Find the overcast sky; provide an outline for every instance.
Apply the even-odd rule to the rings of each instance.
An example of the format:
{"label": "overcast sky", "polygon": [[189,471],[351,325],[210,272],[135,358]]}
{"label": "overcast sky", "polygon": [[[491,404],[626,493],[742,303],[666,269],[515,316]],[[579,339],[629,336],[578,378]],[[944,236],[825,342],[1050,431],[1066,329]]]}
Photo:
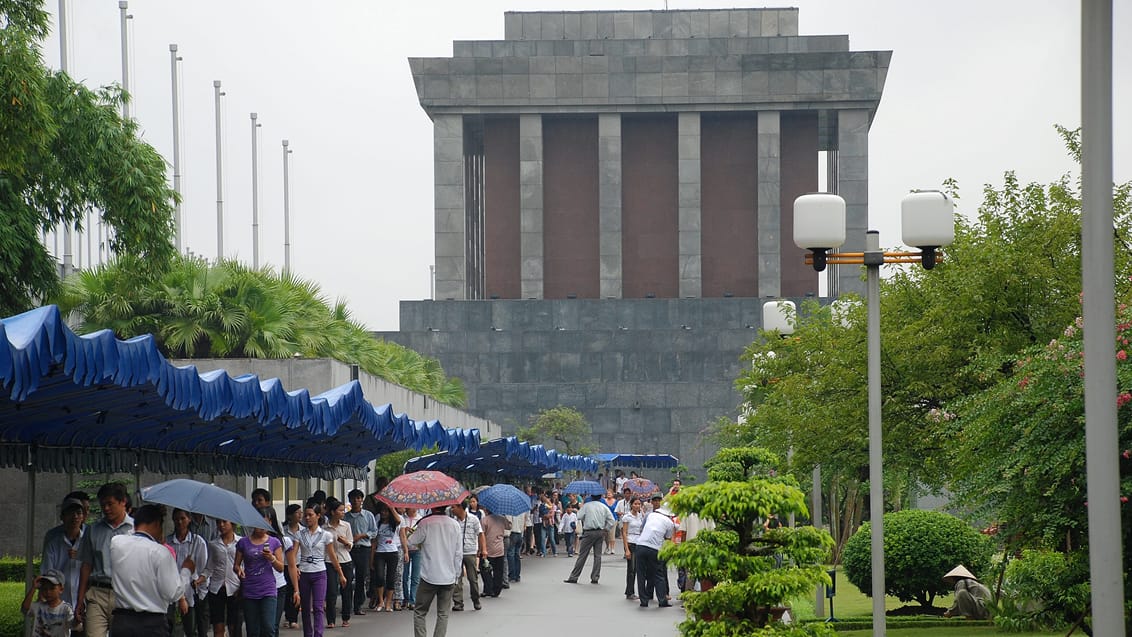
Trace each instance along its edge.
{"label": "overcast sky", "polygon": [[[226,256],[251,261],[251,111],[259,114],[260,261],[280,267],[283,261],[282,138],[291,143],[292,268],[320,284],[327,298],[346,297],[355,316],[372,329],[396,330],[399,300],[427,298],[433,253],[432,126],[418,104],[406,57],[450,57],[452,40],[502,39],[505,10],[664,9],[662,1],[483,0],[430,2],[253,0],[130,0],[130,89],[145,138],[172,160],[172,115],[169,43],[180,45],[182,155],[186,245],[195,253],[216,257],[216,164],[213,80],[222,80],[223,158]],[[899,243],[899,200],[909,188],[938,186],[947,176],[959,179],[964,213],[977,208],[984,183],[1000,184],[1003,171],[1015,170],[1023,181],[1048,182],[1074,169],[1052,125],[1078,126],[1080,118],[1080,6],[1068,0],[953,0],[946,2],[799,0],[801,35],[849,34],[853,50],[894,50],[885,90],[870,136],[870,217],[885,246]],[[121,81],[119,12],[116,0],[69,0],[70,74],[91,86]],[[1117,1],[1114,19],[1115,167],[1117,181],[1132,180],[1132,5]],[[669,9],[734,7],[737,2],[671,0]],[[43,52],[48,65],[59,67],[59,43],[53,34]],[[59,0],[46,0],[53,13]]]}

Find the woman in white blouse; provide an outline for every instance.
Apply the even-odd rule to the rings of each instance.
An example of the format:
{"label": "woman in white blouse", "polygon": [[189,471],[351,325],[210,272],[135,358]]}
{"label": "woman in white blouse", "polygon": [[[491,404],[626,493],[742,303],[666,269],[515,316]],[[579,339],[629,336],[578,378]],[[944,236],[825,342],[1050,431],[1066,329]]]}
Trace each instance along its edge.
{"label": "woman in white blouse", "polygon": [[325,604],[327,571],[326,564],[331,564],[336,571],[340,586],[345,586],[346,579],[338,562],[336,552],[330,548],[335,541],[335,535],[321,528],[319,524],[322,513],[321,505],[311,501],[305,505],[302,518],[304,527],[297,535],[300,603],[304,637],[322,637],[325,623]]}
{"label": "woman in white blouse", "polygon": [[235,534],[233,524],[226,520],[217,520],[216,527],[218,535],[209,545],[209,570],[208,596],[209,612],[215,637],[224,637],[226,627],[235,635],[241,634],[242,616],[239,594],[241,582],[234,570],[234,566],[237,542],[242,538]]}
{"label": "woman in white blouse", "polygon": [[625,558],[627,562],[627,570],[625,594],[626,598],[632,600],[638,599],[635,589],[636,578],[635,573],[635,560],[634,555],[637,541],[644,523],[646,515],[643,511],[643,504],[639,496],[631,496],[629,508],[629,513],[622,515],[620,522],[622,526],[621,536],[623,541]]}

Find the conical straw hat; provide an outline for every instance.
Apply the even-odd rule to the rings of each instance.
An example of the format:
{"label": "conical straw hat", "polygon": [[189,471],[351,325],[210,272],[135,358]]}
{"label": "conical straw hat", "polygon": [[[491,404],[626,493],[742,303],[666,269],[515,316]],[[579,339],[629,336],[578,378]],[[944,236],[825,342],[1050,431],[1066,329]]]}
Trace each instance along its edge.
{"label": "conical straw hat", "polygon": [[968,579],[977,580],[977,578],[967,569],[962,565],[958,565],[941,578],[947,583],[952,584],[961,579]]}

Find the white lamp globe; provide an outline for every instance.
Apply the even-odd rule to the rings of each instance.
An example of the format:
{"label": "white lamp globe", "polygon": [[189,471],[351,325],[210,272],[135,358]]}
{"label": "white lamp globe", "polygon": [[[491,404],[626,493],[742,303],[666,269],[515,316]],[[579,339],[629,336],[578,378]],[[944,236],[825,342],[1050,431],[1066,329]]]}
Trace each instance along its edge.
{"label": "white lamp globe", "polygon": [[951,244],[954,240],[954,203],[945,193],[935,190],[912,191],[901,202],[902,218],[902,236],[904,244],[920,248],[923,252],[923,264],[926,269],[931,269],[934,265],[936,248]]}
{"label": "white lamp globe", "polygon": [[820,271],[825,269],[825,253],[842,245],[845,241],[846,236],[845,215],[846,205],[844,199],[837,195],[828,193],[812,193],[798,197],[794,203],[794,241],[797,247],[814,251],[814,269]]}
{"label": "white lamp globe", "polygon": [[763,329],[767,331],[776,331],[784,337],[794,333],[793,319],[796,315],[796,306],[792,301],[777,300],[764,303],[763,308]]}

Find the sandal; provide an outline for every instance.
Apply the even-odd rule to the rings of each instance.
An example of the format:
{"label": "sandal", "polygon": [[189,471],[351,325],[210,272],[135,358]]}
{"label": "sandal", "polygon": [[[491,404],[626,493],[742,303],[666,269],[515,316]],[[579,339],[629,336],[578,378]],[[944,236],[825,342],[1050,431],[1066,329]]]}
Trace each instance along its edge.
{"label": "sandal", "polygon": [[343,620],[342,624],[340,625],[344,628],[346,628],[350,626],[350,624],[348,620]]}
{"label": "sandal", "polygon": [[378,606],[378,601],[375,599],[370,599],[368,605],[368,609],[372,610],[377,608]]}

